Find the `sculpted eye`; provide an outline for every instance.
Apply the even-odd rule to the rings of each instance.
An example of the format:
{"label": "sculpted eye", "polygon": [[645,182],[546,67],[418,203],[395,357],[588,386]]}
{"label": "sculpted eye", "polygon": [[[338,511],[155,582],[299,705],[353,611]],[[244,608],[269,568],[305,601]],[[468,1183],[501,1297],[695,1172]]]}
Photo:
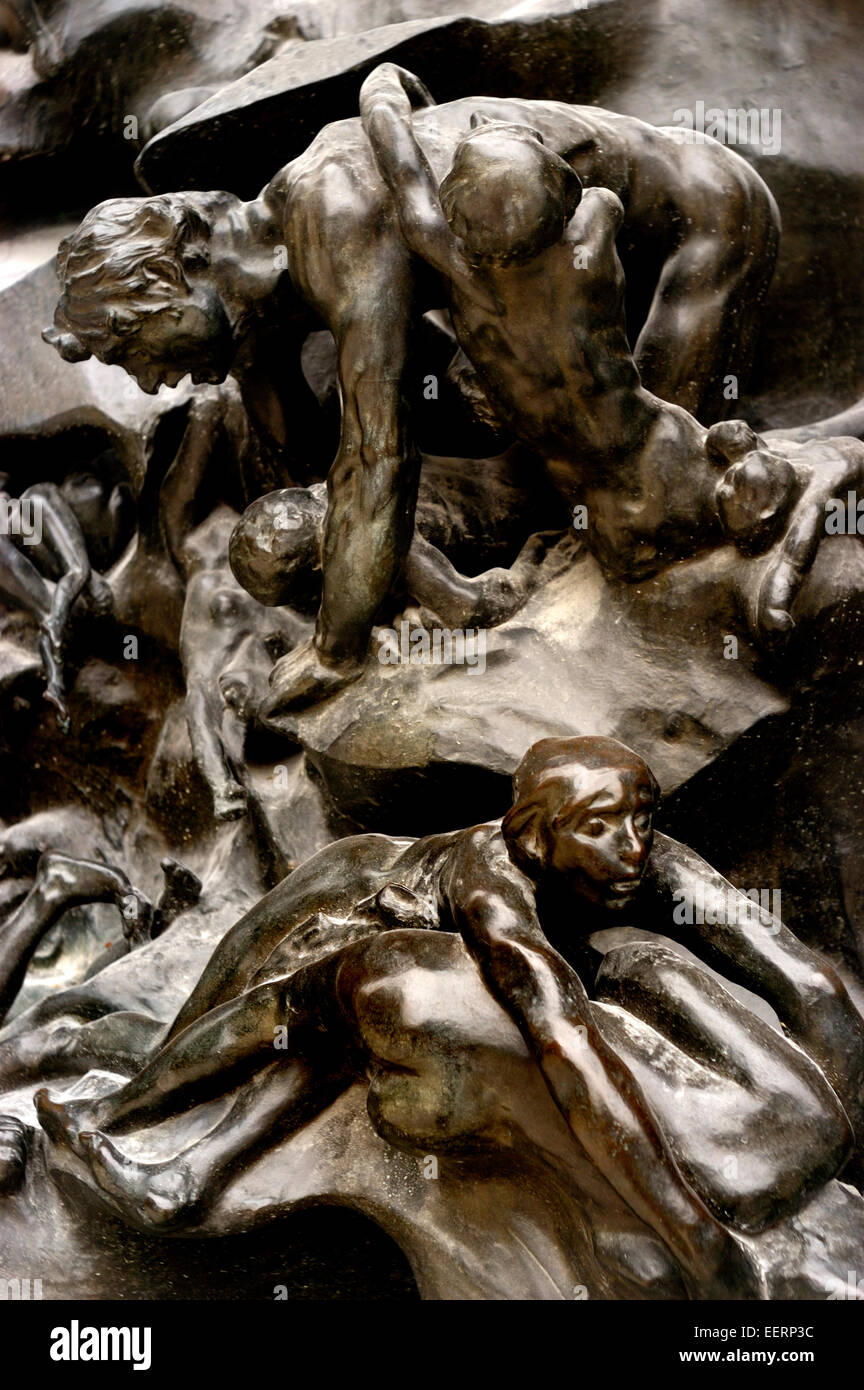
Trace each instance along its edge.
{"label": "sculpted eye", "polygon": [[600,818],[593,818],[586,823],[583,831],[591,837],[598,837],[604,833],[606,829],[606,824],[604,820]]}
{"label": "sculpted eye", "polygon": [[649,828],[651,821],[650,815],[646,812],[639,812],[634,818],[634,826],[638,832],[644,832]]}

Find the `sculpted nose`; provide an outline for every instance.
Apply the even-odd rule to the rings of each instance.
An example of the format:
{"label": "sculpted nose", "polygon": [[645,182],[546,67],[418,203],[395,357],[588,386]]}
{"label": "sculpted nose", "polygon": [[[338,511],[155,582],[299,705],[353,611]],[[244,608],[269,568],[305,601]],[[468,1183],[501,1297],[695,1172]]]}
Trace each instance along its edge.
{"label": "sculpted nose", "polygon": [[635,866],[639,864],[644,854],[644,846],[631,823],[622,827],[617,846],[619,855],[623,862]]}

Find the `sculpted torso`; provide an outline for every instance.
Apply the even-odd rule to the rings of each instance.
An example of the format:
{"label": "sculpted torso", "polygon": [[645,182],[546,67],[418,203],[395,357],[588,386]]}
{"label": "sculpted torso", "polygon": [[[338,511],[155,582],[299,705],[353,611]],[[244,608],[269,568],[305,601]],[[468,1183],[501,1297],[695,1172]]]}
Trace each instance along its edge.
{"label": "sculpted torso", "polygon": [[[666,254],[682,240],[689,223],[709,224],[716,235],[740,233],[742,213],[751,206],[752,170],[737,154],[716,142],[688,143],[680,130],[656,128],[638,120],[599,109],[556,102],[471,97],[417,111],[414,120],[417,138],[437,177],[444,178],[457,142],[468,130],[474,113],[530,125],[539,131],[545,143],[573,167],[587,187],[600,185],[616,193],[625,206],[622,250],[632,249],[630,227],[638,228],[638,239],[653,257]],[[281,171],[262,194],[267,207],[283,224],[292,280],[328,322],[348,301],[333,294],[336,284],[362,298],[364,256],[381,256],[385,247],[404,251],[389,193],[377,170],[359,117],[327,125],[302,155]],[[415,260],[415,272],[425,284],[423,308],[442,303],[441,293]],[[360,258],[347,265],[341,259],[347,253]]]}

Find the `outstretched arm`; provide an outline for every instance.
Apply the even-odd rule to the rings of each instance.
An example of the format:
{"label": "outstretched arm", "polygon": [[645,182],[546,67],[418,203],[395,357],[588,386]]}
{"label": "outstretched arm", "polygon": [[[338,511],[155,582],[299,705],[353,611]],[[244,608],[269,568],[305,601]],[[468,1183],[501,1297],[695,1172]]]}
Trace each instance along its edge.
{"label": "outstretched arm", "polygon": [[409,245],[421,255],[441,261],[439,268],[447,270],[447,239],[453,239],[441,209],[435,177],[413,133],[411,95],[420,93],[421,85],[413,75],[393,64],[382,64],[369,75],[362,85],[360,95],[360,113],[364,130],[370,142],[378,169],[394,197],[403,234]]}
{"label": "outstretched arm", "polygon": [[406,560],[405,575],[406,587],[416,600],[445,623],[465,628],[475,625],[491,627],[504,622],[521,608],[538,588],[569,568],[582,553],[583,545],[571,532],[535,532],[526,541],[510,568],[495,567],[475,576],[465,576],[458,572],[446,556],[417,532]]}
{"label": "outstretched arm", "polygon": [[414,75],[393,64],[382,64],[367,77],[360,91],[360,112],[364,130],[370,142],[377,166],[394,199],[402,234],[409,248],[451,279],[456,280],[464,291],[476,295],[477,290],[471,279],[470,270],[461,252],[461,243],[451,230],[441,208],[437,180],[414,134],[412,119],[412,98],[421,105],[434,105],[425,87]]}
{"label": "outstretched arm", "polygon": [[454,920],[494,996],[514,1019],[537,1060],[554,1099],[585,1152],[634,1211],[659,1234],[675,1256],[697,1296],[728,1295],[747,1278],[737,1246],[686,1185],[629,1070],[598,1030],[587,995],[577,975],[548,943],[537,918],[531,886],[515,866],[497,856],[491,872],[489,842],[484,834],[470,840],[445,889]]}

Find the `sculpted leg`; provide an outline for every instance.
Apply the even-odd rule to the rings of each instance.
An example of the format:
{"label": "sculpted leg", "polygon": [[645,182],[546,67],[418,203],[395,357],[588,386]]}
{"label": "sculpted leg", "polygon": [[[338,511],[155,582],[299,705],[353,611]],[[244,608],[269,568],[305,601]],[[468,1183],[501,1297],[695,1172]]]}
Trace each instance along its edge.
{"label": "sculpted leg", "polygon": [[89,1131],[80,1136],[79,1148],[96,1181],[134,1222],[159,1229],[187,1223],[216,1199],[236,1170],[247,1167],[259,1152],[277,1143],[323,1109],[345,1086],[344,1076],[329,1076],[301,1060],[275,1061],[245,1083],[224,1118],[199,1141],[174,1158],[162,1163],[142,1163],[127,1156],[104,1134]]}
{"label": "sculpted leg", "polygon": [[186,698],[186,719],[195,760],[211,791],[215,818],[220,821],[231,821],[240,818],[246,811],[246,794],[229,760],[220,734],[224,709],[218,699],[215,679],[208,683],[195,678],[188,686]]}
{"label": "sculpted leg", "polygon": [[276,947],[297,926],[317,911],[339,913],[379,890],[385,874],[406,844],[381,835],[363,835],[341,840],[306,861],[250,909],[219,943],[194,989],[173,1024],[168,1037],[173,1038],[201,1015],[238,995],[250,983]]}
{"label": "sculpted leg", "polygon": [[51,626],[54,589],[45,579],[27,555],[21,552],[8,536],[0,536],[0,590],[40,622],[39,647],[47,683],[44,697],[56,706],[61,724],[68,719],[64,695],[62,649]]}
{"label": "sculpted leg", "polygon": [[64,732],[69,728],[63,683],[63,659],[67,642],[72,609],[91,581],[92,572],[85,539],[78,519],[58,488],[52,484],[38,484],[22,493],[22,499],[34,499],[39,503],[42,522],[41,547],[49,552],[61,574],[53,589],[50,611],[42,623],[40,646],[48,680],[44,697],[56,707],[60,725]]}
{"label": "sculpted leg", "polygon": [[753,223],[750,236],[744,239],[739,228],[720,229],[716,235],[688,239],[665,264],[634,354],[646,386],[657,395],[692,412],[704,425],[729,414],[737,397],[723,395],[728,376],[734,376],[737,394],[750,371],[758,328],[760,308],[773,273],[779,237],[775,208],[755,204],[747,211]]}
{"label": "sculpted leg", "polygon": [[[212,1201],[242,1159],[245,1165],[258,1151],[311,1119],[339,1093],[357,1062],[343,1014],[337,1004],[337,982],[344,955],[362,953],[363,943],[299,971],[289,979],[254,988],[191,1025],[123,1088],[99,1101],[54,1102],[43,1089],[35,1098],[41,1124],[53,1142],[72,1148],[90,1167],[97,1182],[132,1218],[152,1226],[188,1220],[205,1198]],[[203,1099],[216,1086],[226,1088],[236,1084],[242,1065],[258,1061],[258,1071],[244,1080],[225,1116],[200,1140],[168,1163],[146,1164],[127,1157],[99,1130],[129,1130],[158,1122]]]}
{"label": "sculpted leg", "polygon": [[[705,1111],[699,1083],[693,1084],[688,1104],[686,1084],[672,1082],[654,1055],[643,1057],[625,1037],[618,1040],[674,1148],[701,1194],[744,1230],[757,1230],[799,1204],[803,1192],[839,1174],[852,1145],[852,1129],[840,1103],[822,1073],[802,1050],[789,1047],[777,1030],[749,1010],[700,967],[658,943],[639,942],[609,951],[596,978],[598,997],[643,1020],[714,1078],[710,1113]],[[726,1162],[718,1162],[718,1151],[733,1157],[737,1151],[762,1153],[760,1162],[730,1181]],[[731,1104],[722,1099],[728,1082],[739,1099]],[[712,1125],[716,1127],[716,1138],[711,1142]]]}
{"label": "sculpted leg", "polygon": [[81,1129],[127,1129],[165,1119],[185,1106],[194,1087],[194,1101],[245,1062],[273,1047],[277,1027],[282,1018],[279,988],[263,986],[209,1012],[170,1042],[126,1085],[101,1100],[71,1100],[64,1104],[50,1100],[47,1090],[40,1090],[35,1098],[41,1124],[53,1140],[76,1147]]}
{"label": "sculpted leg", "polygon": [[21,551],[7,535],[0,535],[0,591],[25,609],[42,624],[46,620],[51,610],[52,586],[46,581],[27,555]]}
{"label": "sculpted leg", "polygon": [[41,857],[32,889],[25,900],[0,929],[0,1019],[5,1015],[19,991],[29,963],[38,944],[63,913],[72,906],[103,901],[116,902],[124,917],[124,934],[138,932],[142,916],[149,920],[146,901],[134,891],[123,873],[107,866],[48,853]]}
{"label": "sculpted leg", "polygon": [[124,1011],[117,1011],[87,1022],[50,1022],[29,1027],[0,1041],[0,1085],[7,1090],[28,1083],[61,1076],[82,1075],[94,1067],[130,1075],[140,1067],[141,1060],[164,1032],[164,1024],[145,1015]]}

